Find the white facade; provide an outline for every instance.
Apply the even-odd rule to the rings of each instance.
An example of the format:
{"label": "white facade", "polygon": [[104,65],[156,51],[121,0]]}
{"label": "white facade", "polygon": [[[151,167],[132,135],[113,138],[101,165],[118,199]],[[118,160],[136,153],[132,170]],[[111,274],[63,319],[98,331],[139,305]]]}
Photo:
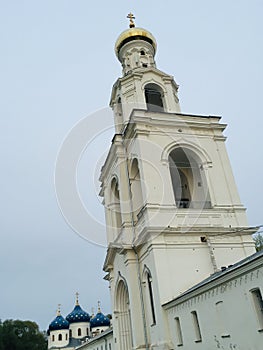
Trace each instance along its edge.
{"label": "white facade", "polygon": [[[104,266],[110,286],[113,315],[114,350],[139,349],[172,349],[185,344],[179,344],[171,335],[180,324],[175,326],[166,305],[190,288],[220,270],[222,266],[232,265],[254,253],[255,249],[251,235],[256,230],[248,227],[245,210],[240,200],[225,146],[225,137],[223,133],[226,125],[220,123],[220,117],[181,114],[177,93],[178,87],[172,77],[158,70],[154,60],[156,43],[151,33],[140,28],[131,28],[121,34],[116,43],[116,53],[123,67],[123,76],[114,84],[110,103],[114,112],[116,133],[106,160],[101,172],[101,194],[104,203],[107,228],[108,249]],[[202,343],[201,349],[211,349],[211,342]],[[198,315],[192,312],[192,317],[197,320]],[[209,317],[205,322],[209,323]]]}
{"label": "white facade", "polygon": [[63,329],[59,330],[55,330],[51,331],[49,336],[48,339],[48,349],[57,348],[63,348],[68,346],[69,342],[69,330],[67,329]]}
{"label": "white facade", "polygon": [[[263,284],[263,253],[256,255],[239,265],[231,267],[197,286],[190,291],[177,298],[164,306],[167,313],[169,329],[173,347],[174,348],[181,346],[185,349],[229,349],[262,350],[263,322],[262,306]],[[260,290],[261,302],[258,298]]]}
{"label": "white facade", "polygon": [[113,330],[108,330],[82,344],[78,349],[99,350],[125,350],[138,349],[153,350],[191,349],[198,348],[204,350],[219,349],[262,350],[263,328],[262,274],[263,254],[252,255],[255,251],[252,235],[257,229],[248,226],[244,207],[240,200],[225,146],[224,124],[220,123],[220,117],[181,114],[178,96],[178,86],[172,76],[158,70],[154,59],[157,44],[151,33],[141,28],[136,28],[131,20],[132,27],[120,35],[116,43],[115,50],[123,69],[123,74],[113,86],[110,104],[113,110],[116,132],[109,152],[101,171],[100,181],[106,220],[108,248],[104,268],[110,287],[113,318]]}

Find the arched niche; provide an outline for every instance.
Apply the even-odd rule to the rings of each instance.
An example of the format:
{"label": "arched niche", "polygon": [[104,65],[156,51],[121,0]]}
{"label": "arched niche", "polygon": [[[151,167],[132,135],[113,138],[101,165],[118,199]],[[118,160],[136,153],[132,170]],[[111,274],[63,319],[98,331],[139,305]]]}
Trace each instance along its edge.
{"label": "arched niche", "polygon": [[113,177],[111,181],[110,201],[111,212],[112,216],[112,225],[115,230],[118,231],[121,229],[122,221],[121,215],[120,196],[119,190],[118,179],[115,177]]}
{"label": "arched niche", "polygon": [[211,201],[205,173],[200,158],[194,151],[184,147],[177,147],[169,153],[169,165],[173,188],[174,195],[177,207],[180,208],[205,209],[211,208]]}
{"label": "arched niche", "polygon": [[130,179],[131,189],[132,199],[133,209],[134,221],[137,222],[138,220],[138,215],[140,211],[143,206],[143,199],[142,188],[140,171],[138,162],[137,158],[134,158],[131,163],[130,172]]}
{"label": "arched niche", "polygon": [[128,288],[125,280],[121,278],[118,282],[116,288],[115,302],[117,315],[117,321],[119,333],[119,339],[120,349],[124,350],[128,350],[132,349],[132,338],[131,325],[130,310],[129,305],[130,305]]}

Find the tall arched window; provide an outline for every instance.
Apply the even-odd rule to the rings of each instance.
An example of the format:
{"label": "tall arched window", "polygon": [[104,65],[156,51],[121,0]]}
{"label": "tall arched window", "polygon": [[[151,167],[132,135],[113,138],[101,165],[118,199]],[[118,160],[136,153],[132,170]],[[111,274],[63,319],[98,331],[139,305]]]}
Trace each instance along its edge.
{"label": "tall arched window", "polygon": [[58,341],[62,341],[62,334],[59,334],[58,337]]}
{"label": "tall arched window", "polygon": [[170,152],[169,159],[169,163],[172,182],[175,199],[177,207],[180,208],[206,209],[211,208],[211,203],[206,178],[200,158],[192,150],[185,148],[179,147]]}
{"label": "tall arched window", "polygon": [[144,282],[146,287],[146,291],[145,295],[147,310],[148,315],[146,315],[148,320],[149,320],[149,326],[156,324],[156,317],[155,308],[153,291],[152,280],[152,276],[150,270],[145,265],[144,274]]}
{"label": "tall arched window", "polygon": [[163,92],[161,88],[158,85],[154,84],[147,84],[145,87],[145,98],[147,106],[147,110],[149,111],[156,112],[163,112],[164,110],[163,96]]}
{"label": "tall arched window", "polygon": [[118,284],[115,297],[116,309],[118,316],[117,321],[118,319],[119,339],[119,343],[120,349],[124,350],[128,350],[132,349],[132,342],[131,323],[129,305],[129,298],[128,289],[126,283],[121,279]]}
{"label": "tall arched window", "polygon": [[82,334],[81,329],[82,328],[78,328],[78,336],[80,336],[82,335],[81,332]]}
{"label": "tall arched window", "polygon": [[138,162],[137,158],[133,159],[130,171],[130,179],[132,196],[133,210],[134,216],[134,220],[136,223],[138,219],[138,215],[143,205],[143,199],[141,183],[141,179],[139,167]]}

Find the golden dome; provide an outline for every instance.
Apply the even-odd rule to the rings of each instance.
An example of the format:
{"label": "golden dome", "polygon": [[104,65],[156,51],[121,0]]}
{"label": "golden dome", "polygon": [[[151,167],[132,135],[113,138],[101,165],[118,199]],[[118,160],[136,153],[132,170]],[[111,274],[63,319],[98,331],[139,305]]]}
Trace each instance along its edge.
{"label": "golden dome", "polygon": [[155,52],[156,50],[157,44],[155,39],[153,35],[148,31],[142,28],[134,27],[132,27],[122,32],[119,36],[116,42],[115,47],[115,52],[118,57],[118,55],[120,50],[123,45],[130,41],[135,40],[144,40],[148,42],[153,46]]}

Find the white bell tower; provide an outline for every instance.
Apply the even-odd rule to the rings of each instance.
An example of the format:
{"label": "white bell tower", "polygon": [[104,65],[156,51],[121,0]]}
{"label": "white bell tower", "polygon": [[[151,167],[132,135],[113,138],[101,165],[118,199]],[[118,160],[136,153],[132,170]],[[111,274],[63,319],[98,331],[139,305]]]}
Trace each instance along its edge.
{"label": "white bell tower", "polygon": [[156,68],[154,57],[157,45],[154,37],[148,30],[135,27],[133,14],[129,14],[130,28],[122,33],[116,41],[115,51],[123,69],[123,74],[113,86],[110,105],[113,109],[116,133],[106,160],[101,172],[101,195],[104,199],[107,230],[108,249],[104,266],[111,289],[115,345],[117,350],[140,349],[171,349],[162,305],[221,268],[237,262],[254,252],[254,244],[251,235],[254,231],[248,227],[245,210],[240,200],[225,147],[225,137],[223,133],[226,125],[220,123],[220,117],[193,115],[181,113],[177,94],[178,86],[172,77]]}

